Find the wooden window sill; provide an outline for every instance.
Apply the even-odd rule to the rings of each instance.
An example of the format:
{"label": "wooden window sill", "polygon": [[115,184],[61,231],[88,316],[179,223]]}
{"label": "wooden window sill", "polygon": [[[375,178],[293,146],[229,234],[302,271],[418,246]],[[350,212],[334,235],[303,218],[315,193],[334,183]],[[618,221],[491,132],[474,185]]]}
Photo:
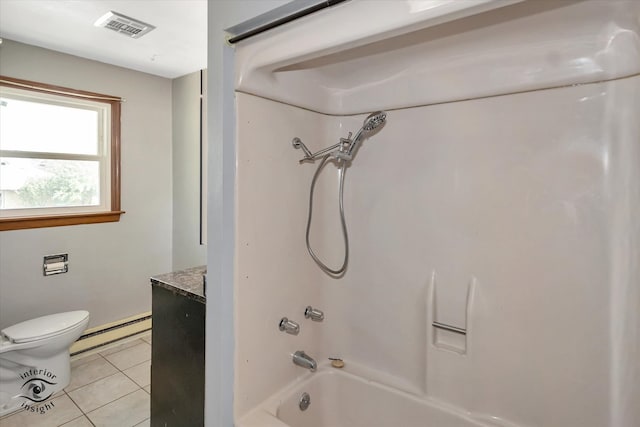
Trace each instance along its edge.
{"label": "wooden window sill", "polygon": [[109,211],[107,212],[101,212],[78,214],[71,214],[25,217],[0,218],[0,231],[63,226],[85,224],[89,224],[111,222],[118,222],[121,215],[125,213],[124,211]]}

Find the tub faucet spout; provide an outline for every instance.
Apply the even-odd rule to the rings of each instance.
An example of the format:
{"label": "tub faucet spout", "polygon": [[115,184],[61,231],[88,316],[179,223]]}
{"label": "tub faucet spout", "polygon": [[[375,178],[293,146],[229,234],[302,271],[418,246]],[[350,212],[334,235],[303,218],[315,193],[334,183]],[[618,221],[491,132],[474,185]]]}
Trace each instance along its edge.
{"label": "tub faucet spout", "polygon": [[310,370],[311,371],[315,371],[317,367],[317,362],[303,351],[296,351],[293,355],[293,363],[297,365]]}

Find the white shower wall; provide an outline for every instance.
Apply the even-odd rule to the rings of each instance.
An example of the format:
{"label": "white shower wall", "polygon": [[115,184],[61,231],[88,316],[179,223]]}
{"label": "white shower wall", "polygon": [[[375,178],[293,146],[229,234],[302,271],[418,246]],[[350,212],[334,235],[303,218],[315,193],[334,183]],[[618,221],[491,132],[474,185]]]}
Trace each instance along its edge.
{"label": "white shower wall", "polygon": [[293,137],[326,139],[332,118],[249,95],[237,94],[238,123],[237,138],[242,142],[237,149],[236,254],[235,301],[235,331],[245,331],[236,335],[235,403],[236,413],[241,415],[301,373],[291,362],[291,354],[298,350],[304,350],[315,357],[323,347],[323,332],[319,325],[304,324],[298,337],[279,331],[278,326],[282,316],[302,324],[304,308],[308,305],[321,305],[321,276],[315,271],[303,245],[307,194],[305,184],[311,177],[311,169],[299,167],[291,142]]}
{"label": "white shower wall", "polygon": [[[611,347],[613,290],[618,284],[610,278],[619,254],[610,250],[628,236],[616,232],[611,216],[621,213],[614,205],[628,175],[612,173],[612,169],[625,169],[629,158],[615,158],[614,152],[636,150],[640,137],[636,123],[624,111],[640,111],[640,77],[615,82],[521,94],[389,112],[387,127],[367,142],[350,170],[347,208],[353,241],[353,258],[339,299],[341,323],[363,333],[347,337],[335,332],[333,346],[342,337],[346,355],[364,364],[406,380],[427,395],[459,405],[470,411],[500,417],[524,426],[606,426],[614,411],[610,384],[616,370],[610,357],[622,348]],[[465,328],[467,285],[474,280],[475,285],[466,325],[468,332],[465,356],[433,346],[431,320]],[[427,301],[434,282],[436,318]],[[611,115],[609,98],[615,98],[619,114]],[[613,129],[632,129],[626,136],[610,134]]]}
{"label": "white shower wall", "polygon": [[[616,198],[630,176],[611,171],[626,168],[630,153],[637,157],[640,132],[629,114],[609,114],[611,96],[620,112],[640,111],[640,77],[617,81],[389,112],[387,125],[363,144],[347,174],[345,205],[351,240],[351,256],[347,276],[338,280],[326,277],[311,261],[303,244],[309,185],[314,166],[297,164],[300,153],[291,147],[290,138],[299,136],[317,148],[336,140],[329,138],[341,122],[345,129],[357,130],[362,119],[325,116],[244,94],[238,96],[238,116],[251,118],[239,124],[238,189],[238,197],[237,342],[238,412],[244,412],[305,371],[291,364],[290,353],[302,349],[320,361],[334,355],[395,377],[385,379],[406,390],[446,401],[471,411],[500,417],[523,426],[605,426],[613,415],[613,354],[632,350],[622,342],[612,348],[612,305],[616,284],[610,281],[619,254],[611,251],[629,237],[612,222],[619,211]],[[324,228],[326,240],[318,238],[318,252],[336,265],[343,251],[336,210],[321,209],[328,204],[335,207],[336,185],[317,188],[314,224],[334,223]],[[469,329],[467,352],[463,355],[432,345],[431,319]],[[302,310],[308,303],[326,310],[327,321],[319,325],[303,319]],[[281,315],[303,323],[301,334],[295,337],[277,331]],[[468,321],[466,317],[467,285],[474,279],[476,283]],[[437,319],[430,312],[429,293],[435,282]],[[335,182],[335,168],[330,164],[322,175]],[[624,137],[609,131],[631,128]]]}
{"label": "white shower wall", "polygon": [[[628,427],[640,423],[640,329],[639,325],[640,171],[640,70],[621,49],[635,37],[625,33],[625,43],[610,43],[616,49],[591,52],[597,58],[626,58],[586,77],[576,68],[578,86],[534,80],[519,89],[459,98],[389,110],[387,124],[363,143],[346,175],[345,206],[351,249],[349,267],[343,279],[328,278],[311,260],[304,245],[309,185],[316,165],[297,164],[303,153],[290,145],[296,135],[314,152],[359,129],[366,114],[344,115],[359,104],[348,95],[358,91],[377,108],[400,105],[405,99],[421,99],[420,87],[410,75],[427,67],[405,68],[409,91],[387,90],[399,84],[393,66],[401,59],[409,65],[418,48],[414,38],[405,58],[396,50],[337,54],[302,66],[275,64],[271,87],[261,86],[259,96],[252,95],[252,71],[242,65],[251,52],[251,45],[238,51],[241,72],[237,82],[237,169],[235,414],[239,418],[294,379],[311,374],[290,362],[293,351],[304,350],[320,362],[337,356],[362,375],[425,398],[439,400],[497,424],[525,427]],[[337,171],[328,164],[316,192],[312,241],[320,256],[339,266],[343,250],[337,206]],[[305,98],[286,84],[310,79],[311,91],[347,85],[334,72],[342,68],[349,77],[366,68],[368,57],[376,67],[376,79],[346,89],[343,108],[323,110],[326,105],[339,105],[341,99]],[[595,39],[634,15],[599,22],[589,11],[601,13],[602,2],[563,2],[602,30]],[[495,27],[484,28],[485,17],[450,37],[465,37],[479,47],[482,36],[494,37]],[[508,12],[519,17],[517,25],[505,18],[509,31],[525,31],[527,19],[544,19],[524,8]],[[467,329],[466,342],[458,336],[434,335],[433,320]],[[286,335],[276,328],[282,315],[302,324],[299,336]],[[301,316],[306,304],[325,310],[325,322],[312,323]],[[425,43],[422,53],[429,53],[429,42],[445,58],[446,37]],[[575,46],[575,31],[568,27],[558,45]],[[270,100],[264,96],[318,108],[321,113]],[[580,49],[566,49],[589,64],[582,48],[599,44],[586,42]],[[614,17],[631,2],[613,2]],[[570,16],[570,10],[553,8],[546,13]],[[451,50],[450,57],[461,59],[462,46]],[[395,55],[384,77],[386,54]],[[284,37],[286,30],[277,30],[271,37]],[[577,63],[555,56],[557,63]],[[377,97],[375,83],[384,89]],[[535,62],[522,67],[534,71]]]}

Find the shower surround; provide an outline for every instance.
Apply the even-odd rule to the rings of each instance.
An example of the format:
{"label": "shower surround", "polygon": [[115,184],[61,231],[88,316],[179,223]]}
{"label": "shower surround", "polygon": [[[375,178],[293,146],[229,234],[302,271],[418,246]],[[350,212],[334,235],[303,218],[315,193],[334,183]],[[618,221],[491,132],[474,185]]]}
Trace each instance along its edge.
{"label": "shower surround", "polygon": [[[236,52],[236,96],[235,369],[234,411],[238,427],[376,427],[401,426],[628,427],[640,424],[640,121],[640,4],[632,1],[464,2],[353,0],[239,43]],[[331,279],[314,264],[305,247],[309,186],[316,166],[298,162],[304,153],[291,147],[292,138],[298,137],[314,152],[359,129],[368,112],[388,110],[385,128],[363,141],[345,175],[345,211],[350,240],[350,260],[345,276]],[[315,251],[329,266],[339,266],[344,253],[338,211],[338,169],[329,163],[320,176],[315,192],[311,241]],[[296,350],[303,350],[320,363],[315,373],[291,363]],[[284,316],[301,324],[299,335],[281,333],[277,325]],[[325,311],[323,323],[303,318],[308,304]],[[298,397],[305,391],[311,395],[311,407],[304,413],[297,408]],[[342,358],[347,365],[340,371],[330,367],[329,358]],[[467,335],[435,328],[433,322],[458,327]]]}

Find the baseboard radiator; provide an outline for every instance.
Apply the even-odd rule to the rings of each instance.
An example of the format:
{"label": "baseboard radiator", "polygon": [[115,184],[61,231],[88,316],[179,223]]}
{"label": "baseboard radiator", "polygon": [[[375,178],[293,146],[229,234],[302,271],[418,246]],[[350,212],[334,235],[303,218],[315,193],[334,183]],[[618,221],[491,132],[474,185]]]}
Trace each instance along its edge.
{"label": "baseboard radiator", "polygon": [[93,350],[107,345],[119,340],[134,336],[145,332],[151,330],[152,326],[152,319],[151,312],[147,312],[136,315],[110,323],[87,329],[83,334],[72,346],[70,350],[71,356],[73,356]]}

